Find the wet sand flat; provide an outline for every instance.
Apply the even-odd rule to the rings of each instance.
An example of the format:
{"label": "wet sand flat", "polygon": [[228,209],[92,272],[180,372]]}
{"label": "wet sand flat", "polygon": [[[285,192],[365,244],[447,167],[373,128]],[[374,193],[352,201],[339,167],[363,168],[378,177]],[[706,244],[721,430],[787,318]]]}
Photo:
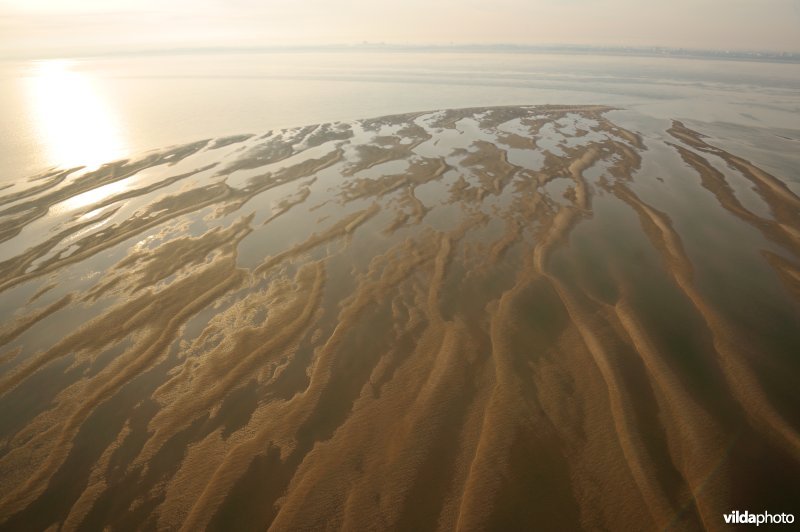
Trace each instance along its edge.
{"label": "wet sand flat", "polygon": [[782,175],[730,150],[686,121],[662,120],[641,129],[635,113],[599,105],[454,108],[203,140],[88,169],[56,167],[0,191],[0,530],[182,529],[187,530],[721,530],[732,509],[796,513],[800,465],[800,215],[797,175]]}

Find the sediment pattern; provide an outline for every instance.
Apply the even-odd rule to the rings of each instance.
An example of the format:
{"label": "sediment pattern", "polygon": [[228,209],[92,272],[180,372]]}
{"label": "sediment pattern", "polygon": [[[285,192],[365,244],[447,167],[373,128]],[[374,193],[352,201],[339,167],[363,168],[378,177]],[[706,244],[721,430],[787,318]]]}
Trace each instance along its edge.
{"label": "sediment pattern", "polygon": [[722,514],[735,509],[790,511],[800,496],[800,359],[800,201],[787,180],[715,145],[713,140],[677,121],[646,135],[623,126],[625,114],[602,106],[568,107],[543,106],[447,110],[307,127],[203,141],[96,168],[53,169],[2,191],[0,212],[0,529],[367,530],[714,530],[723,528]]}

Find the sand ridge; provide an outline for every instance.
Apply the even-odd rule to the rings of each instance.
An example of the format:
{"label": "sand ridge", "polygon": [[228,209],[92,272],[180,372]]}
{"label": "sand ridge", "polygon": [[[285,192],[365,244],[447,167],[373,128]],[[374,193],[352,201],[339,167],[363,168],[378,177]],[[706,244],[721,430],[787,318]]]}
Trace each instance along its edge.
{"label": "sand ridge", "polygon": [[[96,171],[54,170],[32,177],[25,189],[0,191],[0,387],[0,529],[89,529],[116,528],[321,530],[652,529],[721,530],[723,511],[780,496],[790,501],[800,464],[794,349],[800,346],[800,274],[798,198],[782,180],[679,122],[648,136],[610,120],[606,106],[510,106],[424,112],[207,140],[105,165]],[[713,254],[722,241],[733,243],[757,290],[735,281],[737,265]],[[732,176],[750,182],[770,210],[766,215],[748,208]],[[671,180],[652,180],[650,168],[670,168]],[[691,232],[699,210],[706,226]]]}

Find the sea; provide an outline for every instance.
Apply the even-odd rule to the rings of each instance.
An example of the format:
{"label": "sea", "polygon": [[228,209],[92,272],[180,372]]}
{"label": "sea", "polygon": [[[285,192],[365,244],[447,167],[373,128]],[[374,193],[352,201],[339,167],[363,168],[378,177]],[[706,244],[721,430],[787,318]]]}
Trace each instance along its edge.
{"label": "sea", "polygon": [[689,120],[724,129],[732,141],[758,149],[758,143],[788,140],[778,151],[800,153],[800,64],[695,58],[618,56],[583,53],[513,53],[344,51],[153,54],[15,61],[0,61],[0,182],[12,182],[52,167],[92,166],[167,146],[233,134],[264,133],[273,129],[438,109],[505,105],[602,104],[632,110],[654,118]]}

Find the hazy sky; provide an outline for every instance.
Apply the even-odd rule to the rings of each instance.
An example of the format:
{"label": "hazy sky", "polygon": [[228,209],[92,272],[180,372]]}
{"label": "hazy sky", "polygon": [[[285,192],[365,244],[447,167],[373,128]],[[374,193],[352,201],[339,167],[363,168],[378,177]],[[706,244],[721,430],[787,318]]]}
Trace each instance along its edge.
{"label": "hazy sky", "polygon": [[800,52],[800,0],[393,0],[91,0],[0,0],[0,56],[52,55],[99,50],[217,46],[290,45],[372,42],[423,44],[464,43],[656,45],[720,49],[756,49]]}

